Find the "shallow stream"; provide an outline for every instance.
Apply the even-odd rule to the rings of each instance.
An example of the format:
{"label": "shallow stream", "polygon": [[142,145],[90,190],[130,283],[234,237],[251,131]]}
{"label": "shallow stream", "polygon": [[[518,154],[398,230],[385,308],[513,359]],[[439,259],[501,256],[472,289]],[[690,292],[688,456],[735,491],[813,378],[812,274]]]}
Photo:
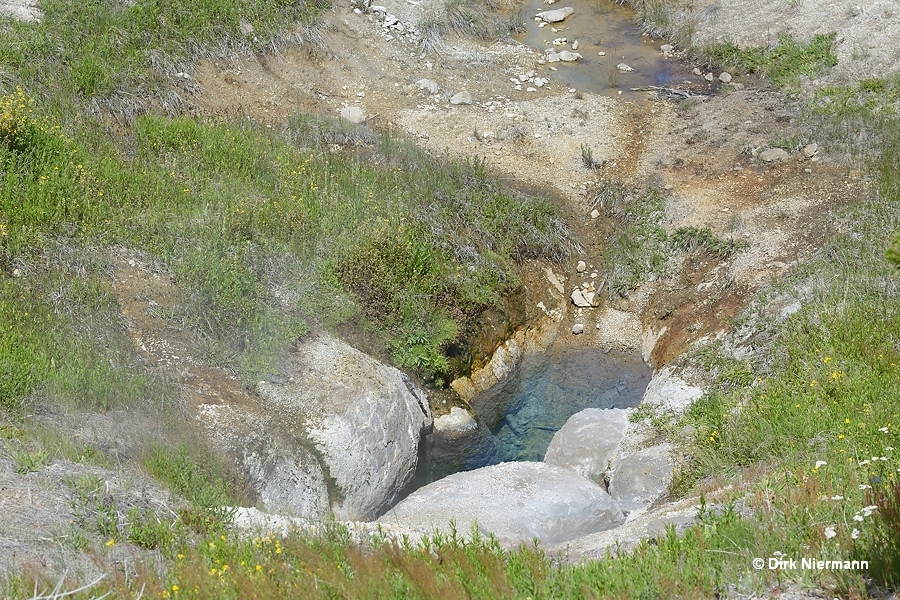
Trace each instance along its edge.
{"label": "shallow stream", "polygon": [[[583,58],[574,63],[556,62],[545,66],[545,73],[549,71],[550,77],[579,90],[600,93],[650,86],[678,87],[688,82],[701,84],[701,78],[694,76],[685,65],[674,59],[665,57],[659,48],[667,41],[641,33],[634,25],[635,13],[631,8],[608,0],[565,0],[548,5],[539,0],[527,0],[523,9],[527,32],[516,39],[530,47],[541,50],[551,48],[572,50],[572,43],[578,42],[577,51]],[[560,23],[548,24],[540,28],[533,18],[538,13],[570,6],[575,12]],[[622,72],[616,68],[622,62],[634,71]],[[567,43],[555,45],[554,41],[564,37]]]}

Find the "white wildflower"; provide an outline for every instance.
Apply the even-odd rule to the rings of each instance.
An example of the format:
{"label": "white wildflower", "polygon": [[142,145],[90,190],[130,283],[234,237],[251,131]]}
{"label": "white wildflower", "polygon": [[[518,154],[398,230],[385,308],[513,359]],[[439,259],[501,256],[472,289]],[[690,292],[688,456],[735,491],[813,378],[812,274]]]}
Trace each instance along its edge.
{"label": "white wildflower", "polygon": [[858,539],[860,533],[858,529],[854,528],[851,533],[851,538],[855,540],[856,539]]}
{"label": "white wildflower", "polygon": [[863,514],[867,517],[871,515],[878,507],[875,505],[871,505],[864,507],[862,510]]}
{"label": "white wildflower", "polygon": [[883,427],[878,429],[880,430],[879,431],[883,433],[888,433],[888,427]]}
{"label": "white wildflower", "polygon": [[[862,484],[858,486],[860,490],[872,489],[873,488],[869,485],[866,484]],[[900,469],[897,470],[900,471]]]}
{"label": "white wildflower", "polygon": [[817,470],[819,467],[827,465],[827,461],[821,460],[817,461],[816,460],[815,467]]}
{"label": "white wildflower", "polygon": [[867,465],[871,462],[868,460],[863,460],[858,463],[860,467],[861,466]]}
{"label": "white wildflower", "polygon": [[858,522],[862,522],[864,519],[864,517],[858,514],[856,514],[853,518],[854,520]]}
{"label": "white wildflower", "polygon": [[840,495],[836,495],[832,497],[831,500],[835,501],[839,501],[844,499],[844,497]]}
{"label": "white wildflower", "polygon": [[833,526],[829,526],[825,528],[824,532],[826,539],[830,539],[836,537],[837,534],[835,529]]}

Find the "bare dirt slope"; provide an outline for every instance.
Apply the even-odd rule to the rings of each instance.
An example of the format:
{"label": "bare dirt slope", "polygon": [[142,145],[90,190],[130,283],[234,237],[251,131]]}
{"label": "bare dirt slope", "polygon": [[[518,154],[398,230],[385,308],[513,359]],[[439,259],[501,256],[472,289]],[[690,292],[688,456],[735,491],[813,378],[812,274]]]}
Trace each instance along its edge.
{"label": "bare dirt slope", "polygon": [[839,60],[836,68],[825,79],[832,81],[858,80],[869,77],[885,77],[900,72],[900,4],[894,0],[877,0],[866,2],[851,0],[763,0],[752,2],[699,0],[690,2],[672,1],[670,13],[677,26],[690,27],[694,32],[694,43],[706,44],[724,40],[729,40],[741,46],[762,46],[777,42],[780,34],[787,33],[805,41],[817,34],[837,33],[836,54]]}
{"label": "bare dirt slope", "polygon": [[[692,101],[690,108],[653,100],[645,93],[602,93],[572,89],[558,82],[540,53],[512,41],[485,43],[445,36],[438,52],[423,52],[422,45],[385,28],[380,13],[355,12],[348,2],[337,2],[318,45],[224,63],[201,62],[194,74],[201,91],[192,98],[196,112],[224,117],[249,115],[276,128],[296,110],[337,116],[347,106],[360,107],[373,127],[411,138],[436,153],[483,157],[490,168],[511,182],[552,193],[585,251],[563,267],[566,289],[561,303],[538,267],[528,282],[529,315],[540,316],[538,301],[565,311],[559,331],[567,332],[575,322],[585,324],[585,336],[562,335],[563,343],[616,346],[641,350],[658,366],[672,359],[698,338],[719,334],[758,287],[816,249],[828,233],[829,211],[856,195],[863,182],[821,153],[794,152],[785,160],[765,164],[756,154],[797,134],[789,108],[776,92],[728,86],[702,102]],[[614,179],[638,186],[654,178],[667,190],[666,228],[672,231],[682,226],[710,227],[719,237],[747,239],[751,248],[727,262],[695,254],[672,266],[672,277],[648,284],[626,298],[615,298],[598,308],[577,310],[566,300],[580,277],[573,267],[581,259],[603,280],[603,220],[589,217],[595,202],[590,192],[598,179]],[[423,8],[416,3],[388,2],[387,11],[409,25],[421,22]],[[515,89],[519,75],[533,71],[550,82],[542,87]],[[588,146],[601,168],[594,171],[583,167],[581,149]],[[453,104],[448,100],[460,91],[469,93],[472,104]],[[440,88],[435,94],[417,84],[424,77]]]}

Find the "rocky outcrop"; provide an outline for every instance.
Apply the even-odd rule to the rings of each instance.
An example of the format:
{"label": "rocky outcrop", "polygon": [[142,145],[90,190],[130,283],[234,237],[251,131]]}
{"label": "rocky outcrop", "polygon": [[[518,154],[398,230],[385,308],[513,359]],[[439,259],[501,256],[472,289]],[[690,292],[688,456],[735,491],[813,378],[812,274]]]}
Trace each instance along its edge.
{"label": "rocky outcrop", "polygon": [[594,482],[601,482],[625,433],[631,411],[623,409],[603,409],[589,408],[574,414],[554,436],[544,457],[544,462],[570,470]]}
{"label": "rocky outcrop", "polygon": [[616,526],[624,520],[622,512],[603,488],[566,469],[543,463],[520,462],[502,464],[451,475],[416,491],[380,518],[378,522],[424,532],[436,530],[449,532],[455,523],[456,532],[467,534],[475,524],[481,534],[493,533],[506,547],[529,542],[536,538],[545,543],[557,543]]}
{"label": "rocky outcrop", "polygon": [[324,519],[329,513],[329,496],[325,477],[316,457],[291,436],[286,435],[273,423],[252,406],[224,404],[201,404],[198,409],[199,420],[206,428],[213,444],[226,456],[231,457],[238,471],[243,473],[248,484],[262,506],[269,512],[310,519]]}
{"label": "rocky outcrop", "polygon": [[669,444],[661,444],[648,447],[623,456],[618,456],[612,461],[609,479],[609,492],[624,512],[629,513],[645,508],[663,495],[671,480],[673,471],[672,454],[673,447]]}
{"label": "rocky outcrop", "polygon": [[[673,474],[674,447],[668,443],[660,443],[654,431],[646,424],[629,422],[630,409],[585,409],[570,418],[555,435],[545,455],[544,461],[568,469],[593,481],[608,481],[608,492],[626,514],[639,513],[665,495]],[[702,389],[690,385],[679,377],[669,368],[664,368],[653,377],[640,404],[662,412],[680,414],[703,393]]]}
{"label": "rocky outcrop", "polygon": [[423,430],[431,425],[431,414],[426,395],[395,368],[387,366],[338,340],[323,335],[304,342],[286,369],[287,380],[282,384],[259,382],[261,400],[267,408],[277,413],[277,421],[286,429],[307,439],[320,457],[322,466],[334,484],[333,511],[339,519],[358,520],[374,518],[397,500],[402,490],[411,481],[416,468],[419,443]]}
{"label": "rocky outcrop", "polygon": [[703,394],[703,389],[689,384],[675,374],[670,367],[665,367],[655,374],[648,386],[641,403],[657,408],[681,414],[697,399]]}

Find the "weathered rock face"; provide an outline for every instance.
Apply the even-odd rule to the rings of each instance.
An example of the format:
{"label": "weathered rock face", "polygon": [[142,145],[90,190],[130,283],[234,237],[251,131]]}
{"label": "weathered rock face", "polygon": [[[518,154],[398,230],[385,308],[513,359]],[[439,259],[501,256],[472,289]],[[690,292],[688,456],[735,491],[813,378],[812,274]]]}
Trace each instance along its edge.
{"label": "weathered rock face", "polygon": [[664,367],[652,379],[646,390],[642,403],[678,413],[683,413],[691,403],[704,394],[702,389],[688,384],[674,373],[670,368]]}
{"label": "weathered rock face", "polygon": [[297,440],[280,432],[266,417],[249,407],[243,407],[226,404],[204,404],[199,407],[200,422],[207,428],[211,441],[226,456],[231,457],[237,469],[244,474],[249,485],[267,511],[291,516],[317,520],[327,517],[330,509],[328,491],[324,475],[315,456],[299,444]]}
{"label": "weathered rock face", "polygon": [[671,444],[661,444],[634,452],[613,460],[609,486],[609,492],[624,512],[631,512],[645,508],[662,495],[671,480],[673,468],[671,456],[673,450]]}
{"label": "weathered rock face", "polygon": [[500,464],[449,476],[416,491],[380,518],[378,522],[425,532],[436,530],[448,531],[453,520],[459,533],[467,534],[475,522],[481,534],[493,533],[504,545],[511,546],[537,538],[546,543],[557,543],[613,527],[624,521],[623,513],[603,488],[568,470],[544,463],[520,462]]}
{"label": "weathered rock face", "polygon": [[467,410],[459,407],[453,407],[449,414],[440,417],[434,420],[434,431],[441,434],[444,438],[451,438],[469,435],[478,427],[476,420]]}
{"label": "weathered rock face", "polygon": [[260,396],[265,405],[277,412],[277,419],[287,430],[296,432],[309,440],[315,446],[329,477],[333,480],[338,497],[331,502],[334,513],[339,519],[358,520],[373,518],[392,505],[415,472],[419,442],[424,428],[431,426],[431,414],[425,394],[395,368],[387,366],[334,338],[319,336],[303,344],[289,365],[288,380],[281,385],[264,382],[259,383]]}
{"label": "weathered rock face", "polygon": [[602,409],[590,408],[581,411],[570,417],[563,427],[555,434],[545,455],[544,462],[570,470],[590,480],[598,483],[610,466],[610,462],[625,433],[631,411],[623,409]]}

